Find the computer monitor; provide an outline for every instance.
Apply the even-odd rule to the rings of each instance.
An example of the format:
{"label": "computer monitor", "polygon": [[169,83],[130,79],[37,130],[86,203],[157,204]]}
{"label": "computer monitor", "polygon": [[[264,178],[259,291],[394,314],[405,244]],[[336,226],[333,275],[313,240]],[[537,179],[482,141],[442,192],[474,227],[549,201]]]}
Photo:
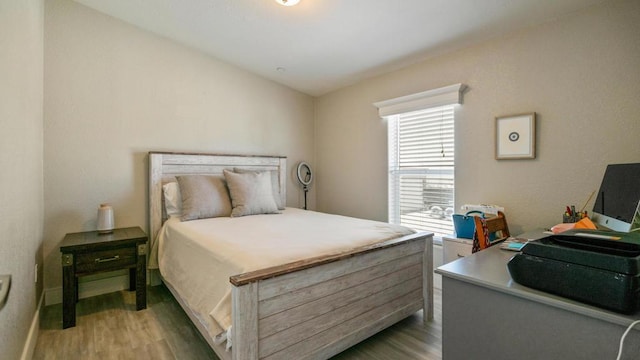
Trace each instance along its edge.
{"label": "computer monitor", "polygon": [[616,231],[626,232],[637,230],[640,220],[640,163],[631,163],[627,164],[613,164],[607,166],[599,191],[594,204],[592,220],[601,227]]}

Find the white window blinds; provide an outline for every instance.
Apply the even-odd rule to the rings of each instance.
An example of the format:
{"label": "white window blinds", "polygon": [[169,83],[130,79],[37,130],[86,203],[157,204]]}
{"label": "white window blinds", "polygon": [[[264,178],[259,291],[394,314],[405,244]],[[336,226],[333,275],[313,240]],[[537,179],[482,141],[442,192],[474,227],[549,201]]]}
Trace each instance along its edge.
{"label": "white window blinds", "polygon": [[388,116],[389,172],[389,221],[409,227],[419,231],[428,231],[440,236],[453,233],[451,215],[454,211],[454,167],[455,163],[454,144],[454,105],[447,105]]}

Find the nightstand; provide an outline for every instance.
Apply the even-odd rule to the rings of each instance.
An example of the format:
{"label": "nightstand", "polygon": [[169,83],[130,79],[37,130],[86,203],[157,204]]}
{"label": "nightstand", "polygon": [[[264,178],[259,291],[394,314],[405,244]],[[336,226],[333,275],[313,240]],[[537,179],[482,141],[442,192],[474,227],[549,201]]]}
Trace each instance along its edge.
{"label": "nightstand", "polygon": [[139,227],[113,229],[113,233],[101,234],[96,231],[92,231],[66,234],[59,249],[62,254],[63,295],[63,329],[75,326],[76,322],[76,311],[75,306],[78,299],[78,277],[86,275],[122,269],[129,269],[129,289],[136,292],[136,310],[146,309],[146,262],[147,234]]}

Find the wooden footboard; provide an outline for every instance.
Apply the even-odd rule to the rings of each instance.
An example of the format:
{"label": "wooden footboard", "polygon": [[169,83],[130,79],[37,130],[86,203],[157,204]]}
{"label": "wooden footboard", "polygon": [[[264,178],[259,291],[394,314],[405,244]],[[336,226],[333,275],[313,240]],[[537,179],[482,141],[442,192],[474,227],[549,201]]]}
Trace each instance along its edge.
{"label": "wooden footboard", "polygon": [[233,359],[327,359],[423,308],[425,322],[433,319],[433,293],[432,235],[423,233],[408,236],[371,247],[329,257],[324,257],[232,277],[233,291]]}

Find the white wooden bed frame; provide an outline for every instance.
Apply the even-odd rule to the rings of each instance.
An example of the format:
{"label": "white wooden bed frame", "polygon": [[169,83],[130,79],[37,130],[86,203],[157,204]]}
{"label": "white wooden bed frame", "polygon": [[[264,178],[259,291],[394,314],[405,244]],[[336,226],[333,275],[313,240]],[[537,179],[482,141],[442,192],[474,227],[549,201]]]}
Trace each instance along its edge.
{"label": "white wooden bed frame", "polygon": [[[432,234],[418,233],[335,255],[318,257],[248,273],[235,275],[230,278],[232,289],[233,346],[231,352],[225,351],[223,345],[217,345],[174,289],[167,285],[212,348],[221,359],[245,360],[256,359],[327,359],[423,308],[425,324],[433,318],[433,277]],[[162,185],[181,174],[221,174],[223,169],[235,168],[277,170],[279,174],[281,192],[284,204],[286,199],[285,186],[287,176],[286,157],[150,152],[149,157],[149,211],[151,240],[155,240],[165,217],[162,195]]]}

